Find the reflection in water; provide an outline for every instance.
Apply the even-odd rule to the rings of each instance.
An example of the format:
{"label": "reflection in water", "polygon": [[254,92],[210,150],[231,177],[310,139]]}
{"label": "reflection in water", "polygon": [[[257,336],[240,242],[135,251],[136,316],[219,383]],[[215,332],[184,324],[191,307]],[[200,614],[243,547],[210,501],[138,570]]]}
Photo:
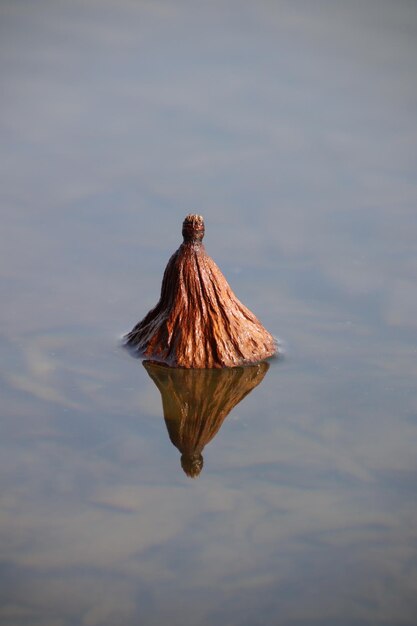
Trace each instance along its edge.
{"label": "reflection in water", "polygon": [[161,393],[165,421],[171,441],[181,453],[181,465],[187,475],[194,478],[199,475],[203,466],[202,451],[217,433],[226,417],[235,406],[256,387],[260,384],[269,368],[269,364],[265,361],[252,366],[221,369],[176,369],[146,361],[142,363]]}

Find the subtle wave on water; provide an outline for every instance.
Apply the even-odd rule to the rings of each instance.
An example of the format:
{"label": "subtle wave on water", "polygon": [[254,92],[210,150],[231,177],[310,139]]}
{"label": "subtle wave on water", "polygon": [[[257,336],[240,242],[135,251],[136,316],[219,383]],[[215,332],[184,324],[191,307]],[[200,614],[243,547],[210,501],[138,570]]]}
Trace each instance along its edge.
{"label": "subtle wave on water", "polygon": [[[23,2],[0,5],[0,68],[3,85],[0,128],[1,229],[0,262],[0,623],[9,626],[199,624],[311,626],[414,626],[416,614],[417,357],[417,242],[416,12],[413,3],[401,1],[266,3],[113,2]],[[205,215],[207,248],[239,298],[279,340],[280,356],[263,368],[213,375],[166,372],[144,365],[120,347],[123,335],[157,303],[164,267],[181,240],[181,221],[191,210]]]}

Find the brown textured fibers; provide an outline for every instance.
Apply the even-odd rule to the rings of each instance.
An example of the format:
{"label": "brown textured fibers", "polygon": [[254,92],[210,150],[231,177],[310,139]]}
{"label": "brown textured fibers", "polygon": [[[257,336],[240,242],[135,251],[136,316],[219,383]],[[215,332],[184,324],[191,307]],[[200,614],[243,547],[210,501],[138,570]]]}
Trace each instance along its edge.
{"label": "brown textured fibers", "polygon": [[262,325],[253,313],[238,300],[217,265],[206,252],[202,241],[204,234],[204,221],[200,215],[188,215],[184,221],[182,231],[184,241],[168,262],[163,278],[159,303],[126,336],[127,345],[136,349],[140,355],[173,367],[194,368],[214,368],[231,367],[258,362],[276,354],[276,344],[274,338]]}

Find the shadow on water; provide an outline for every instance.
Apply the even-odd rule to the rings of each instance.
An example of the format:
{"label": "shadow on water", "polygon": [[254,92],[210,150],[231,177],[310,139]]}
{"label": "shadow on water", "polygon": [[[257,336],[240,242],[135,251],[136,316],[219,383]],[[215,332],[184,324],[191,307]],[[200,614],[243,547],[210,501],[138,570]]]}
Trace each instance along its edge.
{"label": "shadow on water", "polygon": [[269,368],[269,364],[265,362],[250,366],[222,369],[184,369],[172,368],[144,360],[143,365],[161,393],[165,421],[171,442],[181,453],[181,465],[186,475],[195,478],[200,474],[203,466],[202,450],[216,435],[225,419],[238,403],[242,401],[248,394],[262,382]]}

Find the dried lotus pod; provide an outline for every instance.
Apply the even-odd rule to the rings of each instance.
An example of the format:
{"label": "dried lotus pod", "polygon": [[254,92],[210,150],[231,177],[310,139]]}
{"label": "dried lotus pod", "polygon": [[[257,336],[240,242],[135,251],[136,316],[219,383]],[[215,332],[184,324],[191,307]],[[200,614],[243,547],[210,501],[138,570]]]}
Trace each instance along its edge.
{"label": "dried lotus pod", "polygon": [[253,313],[238,300],[217,265],[206,252],[202,242],[205,228],[202,216],[191,214],[184,219],[182,230],[184,241],[168,262],[163,278],[159,303],[125,337],[127,345],[135,349],[140,356],[174,367],[191,368],[213,368],[232,367],[259,362],[276,354],[276,343],[273,337],[262,325]]}

